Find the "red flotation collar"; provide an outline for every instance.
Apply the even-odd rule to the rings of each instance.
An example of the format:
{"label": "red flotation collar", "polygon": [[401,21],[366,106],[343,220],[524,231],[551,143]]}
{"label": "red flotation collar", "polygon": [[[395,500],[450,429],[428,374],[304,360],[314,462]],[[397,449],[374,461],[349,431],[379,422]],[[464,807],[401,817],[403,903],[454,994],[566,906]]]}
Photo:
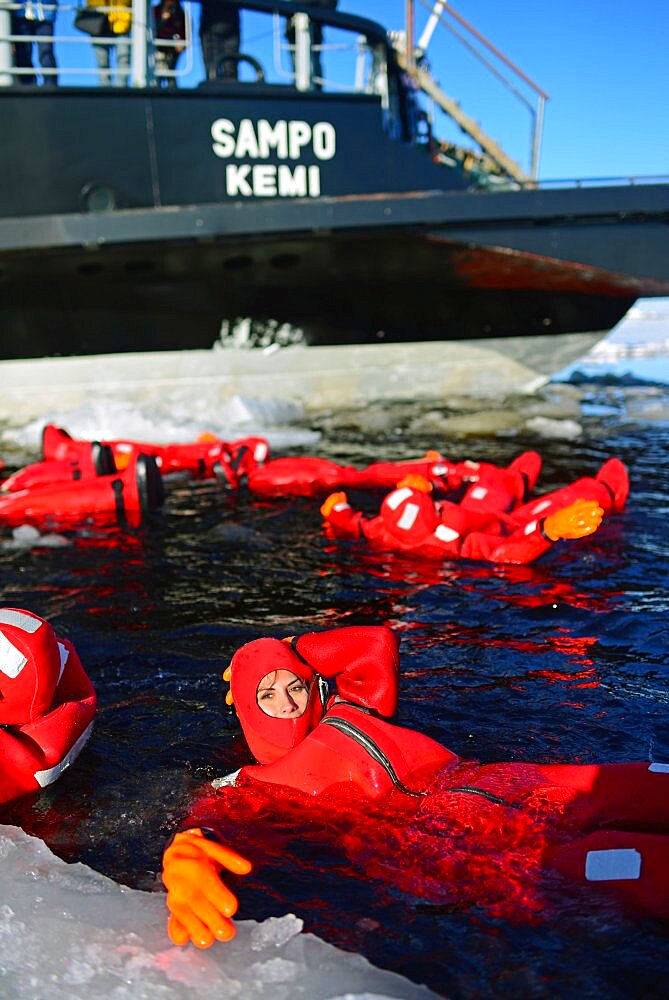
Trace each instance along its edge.
{"label": "red flotation collar", "polygon": [[[302,742],[305,738],[319,723],[324,713],[324,706],[319,693],[318,674],[284,642],[273,638],[263,638],[246,644],[237,651],[231,661],[231,691],[233,702],[250,749],[257,761],[262,764],[269,764],[280,759]],[[257,689],[260,682],[268,673],[280,669],[289,670],[311,687],[309,699],[305,712],[297,718],[274,718],[266,715],[257,703]]]}

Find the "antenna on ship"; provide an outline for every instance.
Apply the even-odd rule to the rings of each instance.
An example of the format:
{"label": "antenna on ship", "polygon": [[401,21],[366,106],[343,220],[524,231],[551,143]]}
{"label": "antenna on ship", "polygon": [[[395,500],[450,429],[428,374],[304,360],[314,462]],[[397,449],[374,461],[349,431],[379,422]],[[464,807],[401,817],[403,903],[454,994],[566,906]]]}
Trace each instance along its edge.
{"label": "antenna on ship", "polygon": [[[500,172],[524,186],[533,186],[537,179],[545,103],[550,98],[544,91],[452,7],[447,0],[439,0],[433,3],[422,0],[418,2],[431,12],[417,45],[415,41],[415,0],[406,0],[404,34],[392,37],[399,65],[427,96],[449,116],[479,147],[495,171]],[[445,93],[424,64],[427,48],[439,22],[457,37],[528,109],[532,117],[532,127],[529,174],[517,162],[469,116],[461,109],[457,101]],[[474,44],[447,21],[445,15],[452,18],[486,49],[489,54],[501,63],[534,92],[536,107],[493,64],[490,58],[476,48]]]}

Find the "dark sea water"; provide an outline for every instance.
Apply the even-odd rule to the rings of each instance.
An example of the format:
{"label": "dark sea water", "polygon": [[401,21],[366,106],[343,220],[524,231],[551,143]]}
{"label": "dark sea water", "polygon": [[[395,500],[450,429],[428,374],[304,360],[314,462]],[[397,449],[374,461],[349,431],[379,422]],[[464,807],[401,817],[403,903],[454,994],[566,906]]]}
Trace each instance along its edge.
{"label": "dark sea water", "polygon": [[[238,646],[253,638],[354,624],[389,624],[401,634],[402,669],[400,723],[424,731],[462,755],[488,761],[580,762],[669,761],[668,633],[669,387],[601,380],[504,405],[479,419],[476,432],[448,422],[444,406],[399,405],[297,419],[290,428],[256,427],[283,442],[273,453],[315,453],[353,464],[412,457],[434,448],[454,459],[469,457],[505,464],[526,447],[542,453],[541,492],[594,473],[609,456],[619,456],[630,468],[631,492],[626,512],[611,516],[591,539],[560,543],[529,568],[464,562],[433,563],[367,551],[360,543],[328,541],[322,534],[318,499],[259,501],[245,491],[226,493],[214,482],[169,481],[166,508],[139,531],[69,535],[69,546],[11,547],[12,533],[0,528],[0,603],[37,611],[74,643],[99,692],[99,711],[93,738],[74,766],[37,800],[7,811],[0,818],[38,836],[66,861],[79,860],[129,886],[163,891],[157,874],[164,842],[204,783],[249,761],[219,675]],[[292,911],[305,920],[305,929],[450,997],[660,997],[669,967],[668,928],[566,888],[541,921],[510,923],[472,905],[436,905],[379,879],[369,879],[337,850],[299,845],[239,886],[240,917],[259,919]],[[2,449],[6,460],[31,458],[29,446],[9,434]],[[376,511],[381,495],[350,494],[354,505]],[[525,414],[499,434],[500,412]]]}

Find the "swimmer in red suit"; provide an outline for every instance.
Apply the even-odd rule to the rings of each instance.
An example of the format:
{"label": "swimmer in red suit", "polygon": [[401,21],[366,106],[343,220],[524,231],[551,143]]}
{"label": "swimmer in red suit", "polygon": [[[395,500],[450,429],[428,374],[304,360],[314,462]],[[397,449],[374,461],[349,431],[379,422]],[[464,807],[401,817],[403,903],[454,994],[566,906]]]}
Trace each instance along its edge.
{"label": "swimmer in red suit", "polygon": [[78,478],[60,479],[50,482],[38,482],[32,487],[0,492],[0,524],[11,526],[30,524],[42,529],[77,527],[85,524],[108,525],[118,524],[124,527],[136,527],[164,502],[163,482],[154,457],[136,453],[122,472]]}
{"label": "swimmer in red suit", "polygon": [[138,453],[153,457],[163,475],[175,472],[185,472],[197,478],[217,478],[225,487],[236,488],[249,472],[267,459],[269,452],[267,440],[259,437],[247,437],[231,442],[225,442],[208,432],[201,434],[195,442],[170,444],[147,443],[128,439],[109,440],[102,443],[73,439],[67,431],[50,423],[43,428],[42,440],[43,466],[67,468],[73,463],[80,464],[87,458],[91,449],[105,449],[109,454],[113,467],[104,471],[123,471]]}
{"label": "swimmer in red suit", "polygon": [[91,442],[81,442],[81,447],[71,453],[69,457],[59,460],[40,461],[23,467],[3,481],[0,485],[0,492],[15,492],[41,486],[53,486],[57,484],[74,482],[115,473],[117,469],[111,447],[92,440]]}
{"label": "swimmer in red suit", "polygon": [[50,785],[73,762],[85,744],[91,732],[96,705],[96,694],[72,644],[67,640],[56,636],[50,624],[32,612],[10,608],[0,608],[0,805]]}
{"label": "swimmer in red suit", "polygon": [[324,458],[308,456],[275,459],[250,471],[247,480],[247,487],[255,494],[265,496],[314,496],[338,488],[377,489],[392,489],[399,480],[410,474],[420,475],[429,481],[435,490],[446,492],[480,483],[483,489],[505,490],[508,495],[505,501],[505,509],[527,499],[535,484],[541,468],[541,457],[535,452],[523,452],[507,468],[468,460],[454,463],[434,451],[429,451],[422,458],[395,462],[378,462],[359,469],[352,466],[343,466]]}
{"label": "swimmer in red suit", "polygon": [[351,508],[344,492],[331,494],[320,508],[328,530],[333,537],[363,538],[375,548],[412,553],[429,558],[446,559],[464,558],[502,563],[527,564],[546,552],[557,540],[579,538],[597,531],[605,511],[622,510],[628,491],[628,478],[624,465],[615,458],[605,463],[594,478],[582,478],[570,485],[537,498],[521,506],[505,504],[505,495],[494,488],[484,489],[481,483],[469,490],[461,503],[431,500],[431,484],[421,477],[408,476],[384,499],[378,516],[369,518]]}
{"label": "swimmer in red suit", "polygon": [[[238,649],[223,677],[230,680],[229,704],[233,704],[256,763],[214,783],[215,790],[200,802],[163,853],[163,874],[169,911],[168,934],[175,944],[195,943],[199,948],[233,937],[237,899],[220,878],[223,868],[240,876],[251,872],[252,862],[225,845],[235,825],[248,853],[271,810],[293,810],[282,822],[292,838],[310,835],[310,823],[318,807],[326,833],[373,877],[389,879],[417,894],[445,901],[464,898],[516,917],[542,908],[531,888],[544,869],[560,872],[590,888],[607,888],[646,913],[669,920],[669,765],[643,763],[600,765],[487,764],[462,759],[433,739],[390,722],[397,706],[399,666],[398,640],[388,627],[346,627],[282,640],[258,639]],[[273,856],[283,848],[272,832],[265,853]]]}

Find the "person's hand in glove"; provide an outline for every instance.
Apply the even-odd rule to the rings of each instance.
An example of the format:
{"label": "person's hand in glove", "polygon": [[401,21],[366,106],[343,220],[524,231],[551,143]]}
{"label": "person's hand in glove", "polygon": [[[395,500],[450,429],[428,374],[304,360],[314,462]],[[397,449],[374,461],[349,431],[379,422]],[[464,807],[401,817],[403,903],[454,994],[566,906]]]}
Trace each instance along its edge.
{"label": "person's hand in glove", "polygon": [[544,533],[550,540],[555,541],[562,539],[576,539],[595,532],[601,523],[603,516],[603,509],[594,501],[579,499],[570,505],[549,515],[544,519],[543,526]]}
{"label": "person's hand in glove", "polygon": [[327,520],[332,512],[333,508],[339,504],[347,504],[348,502],[347,496],[345,492],[336,492],[329,495],[323,503],[320,509],[321,515]]}
{"label": "person's hand in glove", "polygon": [[428,494],[432,491],[433,488],[431,483],[423,476],[419,474],[408,474],[397,483],[397,488],[402,488],[404,487]]}
{"label": "person's hand in glove", "polygon": [[236,930],[231,918],[236,913],[238,906],[237,898],[224,884],[219,875],[222,867],[236,874],[248,874],[252,868],[250,862],[232,850],[206,837],[200,828],[179,832],[164,852],[162,877],[167,890],[167,904],[170,914],[168,921],[168,936],[175,945],[184,945],[190,941],[199,948],[207,948],[217,940],[226,941],[234,937]]}

